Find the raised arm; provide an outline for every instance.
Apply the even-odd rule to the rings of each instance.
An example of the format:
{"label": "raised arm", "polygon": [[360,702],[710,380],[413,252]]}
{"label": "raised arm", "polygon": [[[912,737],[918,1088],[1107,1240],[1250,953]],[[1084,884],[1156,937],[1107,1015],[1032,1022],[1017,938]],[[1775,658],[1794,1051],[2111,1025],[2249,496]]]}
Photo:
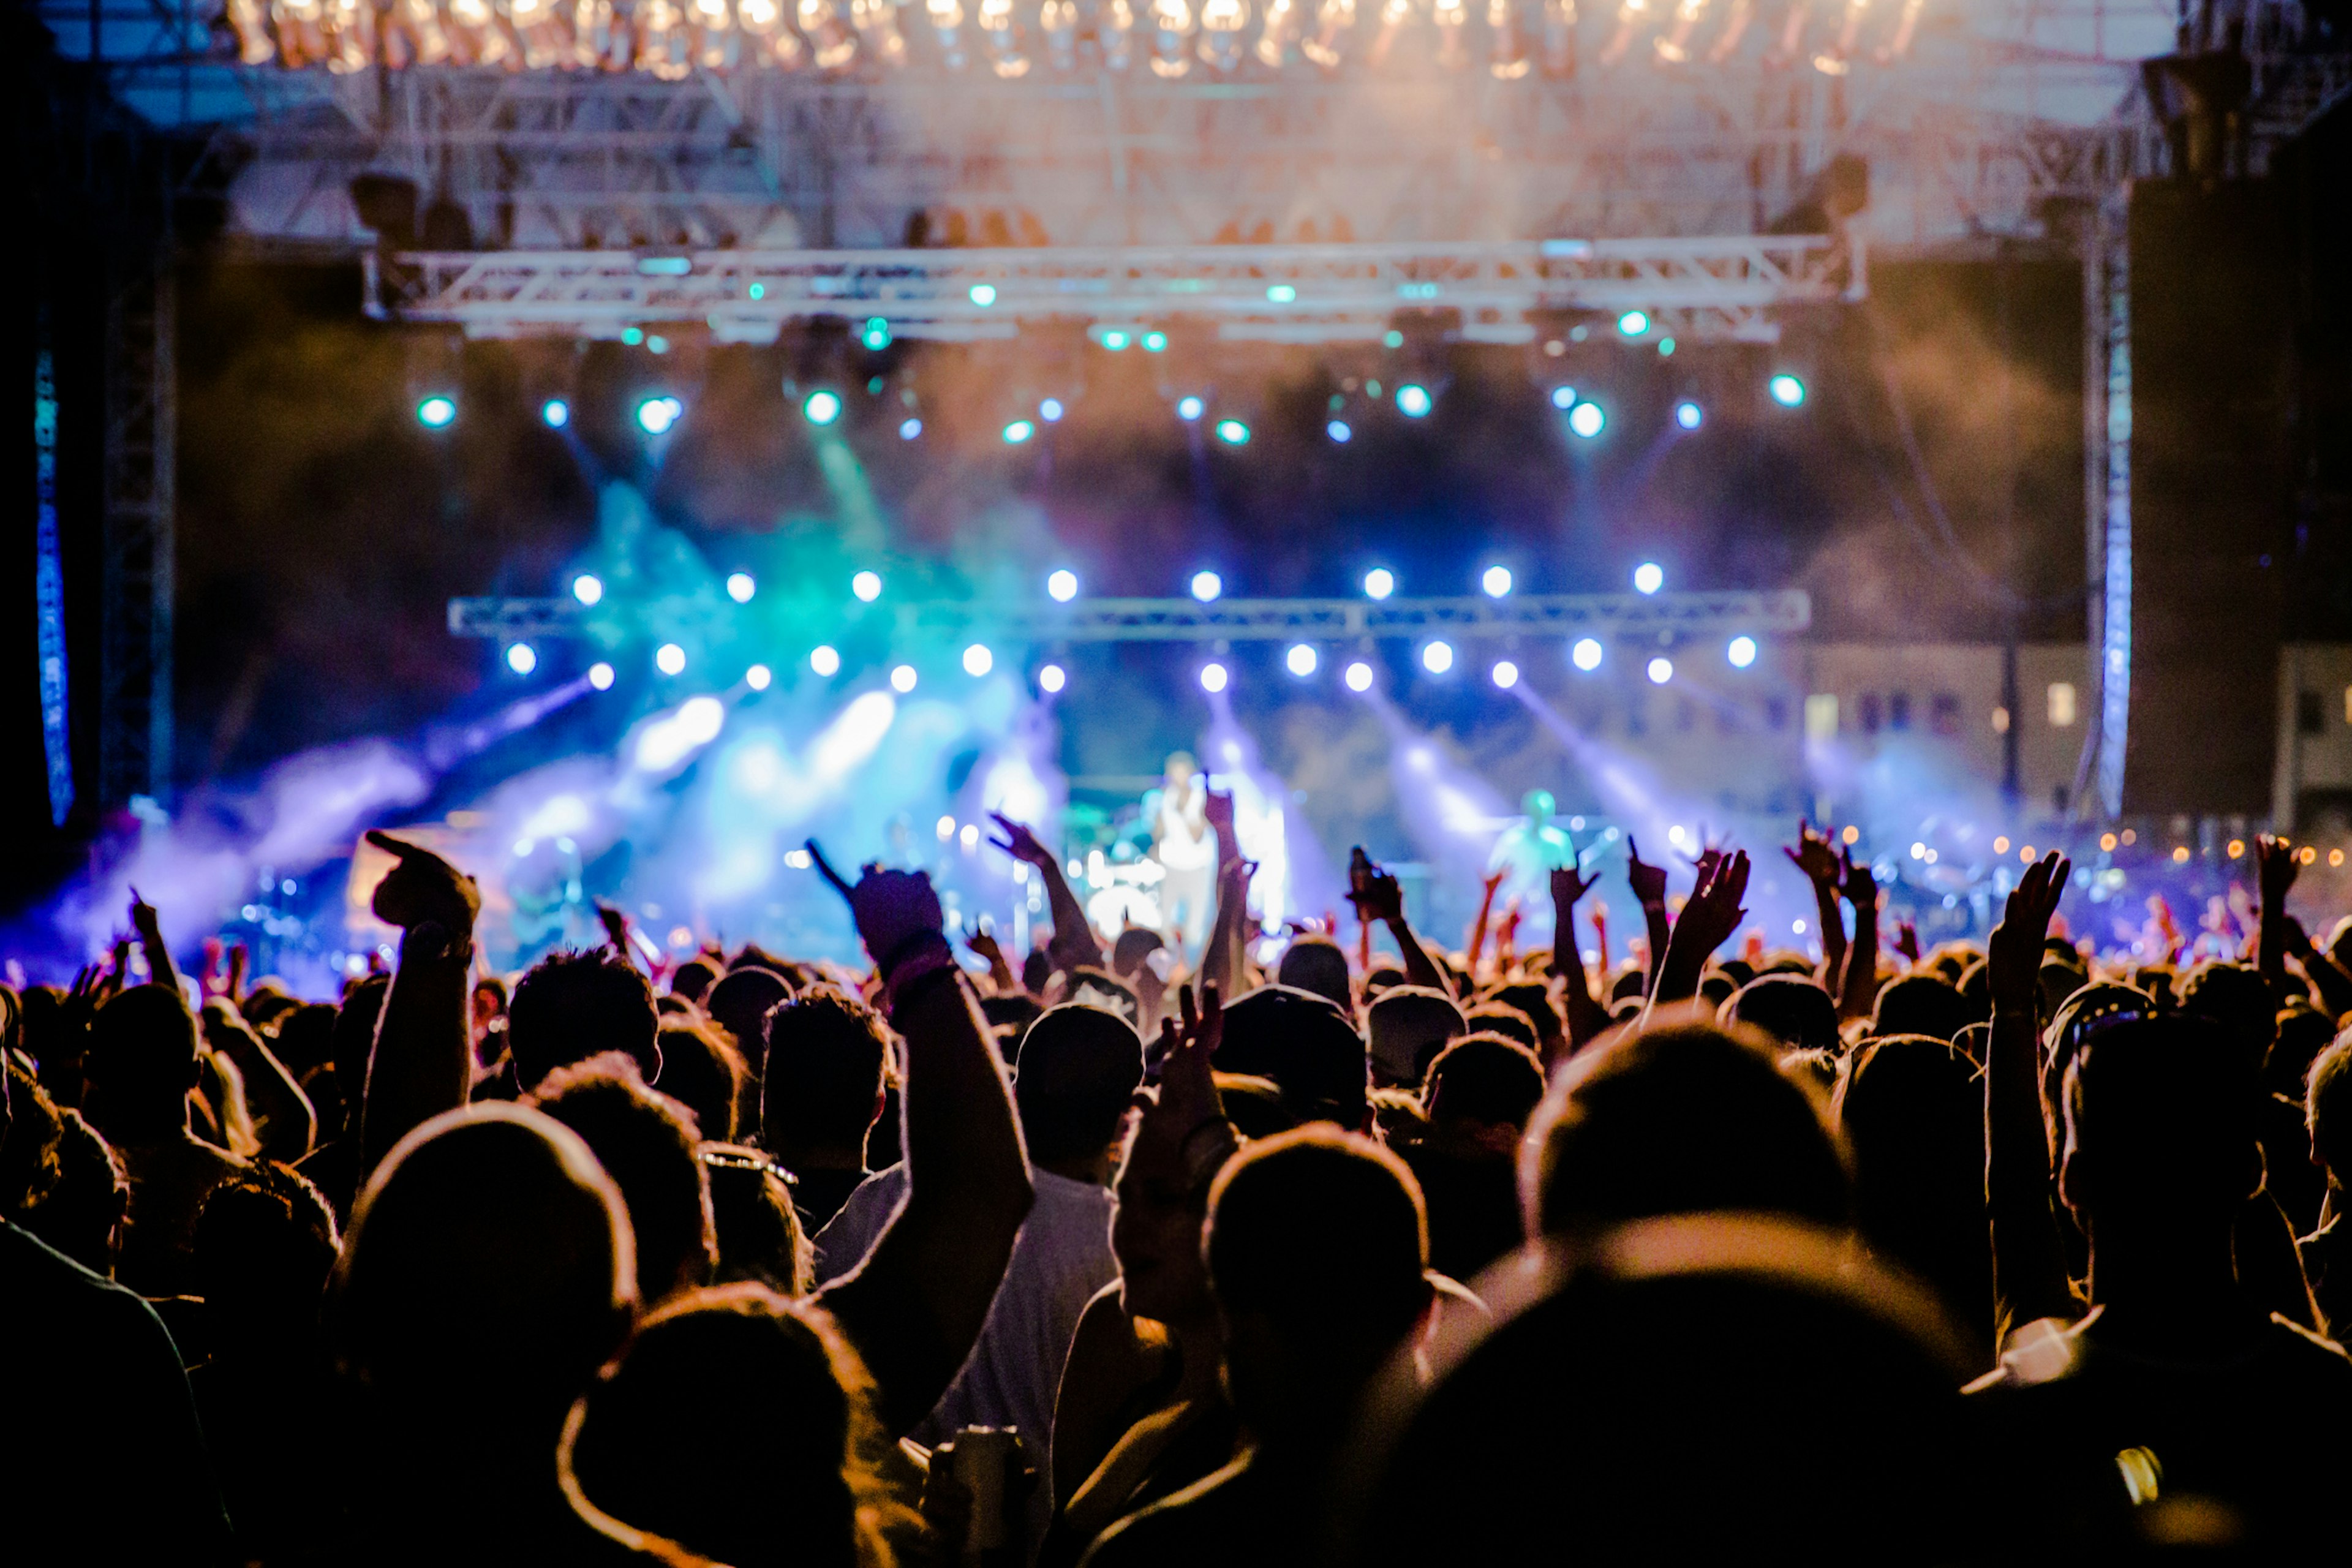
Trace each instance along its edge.
{"label": "raised arm", "polygon": [[1665,904],[1667,882],[1665,868],[1644,863],[1639,856],[1637,844],[1628,834],[1628,881],[1643,910],[1648,943],[1649,968],[1644,993],[1655,996],[1670,937]]}
{"label": "raised arm", "polygon": [[1586,878],[1576,864],[1551,870],[1549,883],[1555,909],[1555,937],[1552,970],[1562,981],[1570,1047],[1579,1049],[1605,1030],[1610,1023],[1607,1009],[1596,999],[1577,943],[1574,929],[1574,908],[1598,878]]}
{"label": "raised arm", "polygon": [[1494,903],[1500,887],[1507,875],[1507,871],[1498,869],[1490,872],[1484,880],[1481,902],[1468,933],[1465,947],[1465,970],[1475,982],[1489,930]]}
{"label": "raised arm", "polygon": [[1841,866],[1840,857],[1825,834],[1812,829],[1809,820],[1801,820],[1799,843],[1783,851],[1805,876],[1814,894],[1823,959],[1821,973],[1823,984],[1834,992],[1842,973],[1847,942],[1838,898]]}
{"label": "raised arm", "polygon": [[152,980],[174,991],[181,990],[180,977],[160,927],[160,920],[156,910],[142,900],[133,889],[130,911],[130,917],[140,944],[146,957]]}
{"label": "raised arm", "polygon": [[1242,952],[1241,928],[1245,916],[1249,885],[1257,868],[1256,863],[1238,858],[1222,862],[1218,872],[1216,908],[1212,928],[1197,974],[1197,983],[1202,988],[1214,987],[1225,994],[1233,994],[1238,989],[1234,981],[1244,973],[1245,958]]}
{"label": "raised arm", "polygon": [[1047,950],[1056,968],[1065,972],[1083,966],[1101,966],[1104,956],[1085,913],[1058,861],[1028,827],[995,812],[990,814],[1004,838],[991,843],[1029,867],[1043,879],[1054,931]]}
{"label": "raised arm", "polygon": [[205,1036],[209,1046],[227,1058],[238,1068],[263,1152],[269,1158],[293,1163],[310,1152],[316,1135],[316,1110],[293,1076],[231,1005],[206,1020]]}
{"label": "raised arm", "polygon": [[1988,976],[1992,1009],[1985,1072],[1986,1193],[1991,1227],[1997,1335],[2038,1319],[2077,1317],[2053,1204],[2052,1153],[2040,1104],[2038,978],[2044,938],[2071,868],[2065,858],[2054,851],[2028,869],[2008,900],[2002,921],[1989,937]]}
{"label": "raised arm", "polygon": [[830,1309],[876,1378],[886,1430],[895,1434],[910,1430],[938,1400],[962,1364],[986,1320],[1034,1194],[1009,1087],[943,931],[941,909],[926,874],[868,869],[848,895],[858,931],[885,981],[891,1021],[906,1043],[905,1081],[901,1092],[907,1198],[859,1267],[827,1286],[819,1298]]}
{"label": "raised arm", "polygon": [[1695,996],[1708,956],[1735,932],[1746,913],[1742,902],[1751,868],[1745,850],[1709,858],[1700,868],[1697,884],[1673,928],[1663,960],[1657,966],[1649,1005],[1652,1010]]}
{"label": "raised arm", "polygon": [[2258,970],[2276,995],[2283,993],[2286,984],[2284,962],[2290,946],[2287,930],[2286,899],[2297,878],[2299,868],[2293,847],[2271,835],[2257,835],[2254,845],[2261,903],[2258,945]]}
{"label": "raised arm", "polygon": [[374,892],[372,907],[377,917],[403,930],[400,955],[379,1018],[368,1063],[360,1116],[361,1181],[407,1132],[431,1117],[467,1103],[471,1070],[467,1010],[473,928],[480,900],[473,881],[431,851],[371,829],[367,841],[396,857],[396,862]]}
{"label": "raised arm", "polygon": [[992,932],[976,930],[966,940],[966,946],[988,963],[992,985],[999,995],[1018,994],[1024,988]]}
{"label": "raised arm", "polygon": [[1434,988],[1450,996],[1454,991],[1447,977],[1424,949],[1406,920],[1401,886],[1394,876],[1364,858],[1360,846],[1351,863],[1349,898],[1361,920],[1377,920],[1386,924],[1400,951],[1409,984]]}
{"label": "raised arm", "polygon": [[1853,910],[1853,932],[1844,958],[1844,970],[1839,988],[1839,1016],[1842,1021],[1869,1017],[1874,1005],[1877,986],[1876,969],[1878,944],[1878,892],[1867,859],[1858,863],[1849,854],[1842,853],[1840,891]]}

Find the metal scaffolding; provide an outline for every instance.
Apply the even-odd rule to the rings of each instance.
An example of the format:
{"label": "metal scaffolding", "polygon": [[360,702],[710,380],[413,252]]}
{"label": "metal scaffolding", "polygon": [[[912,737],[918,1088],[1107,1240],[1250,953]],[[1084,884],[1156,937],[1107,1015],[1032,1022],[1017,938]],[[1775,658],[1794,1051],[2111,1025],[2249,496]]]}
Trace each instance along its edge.
{"label": "metal scaffolding", "polygon": [[110,275],[105,326],[103,500],[103,604],[99,738],[100,797],[117,807],[140,795],[166,797],[172,768],[176,395],[174,259],[167,241],[128,249]]}

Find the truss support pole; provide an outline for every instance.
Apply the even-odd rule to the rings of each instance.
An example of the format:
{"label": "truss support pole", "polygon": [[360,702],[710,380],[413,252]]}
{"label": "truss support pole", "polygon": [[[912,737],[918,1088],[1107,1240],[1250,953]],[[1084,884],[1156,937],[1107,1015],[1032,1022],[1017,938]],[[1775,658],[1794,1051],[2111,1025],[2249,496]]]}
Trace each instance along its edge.
{"label": "truss support pole", "polygon": [[99,762],[103,805],[122,808],[137,795],[161,801],[168,795],[173,748],[172,639],[174,573],[175,459],[175,291],[170,242],[148,236],[126,238],[126,255],[109,281],[104,372],[103,603]]}
{"label": "truss support pole", "polygon": [[2096,688],[2095,798],[2100,817],[2111,821],[2122,813],[2127,740],[2132,652],[2132,376],[2127,187],[2095,205],[2084,229],[2086,575],[2099,588],[2088,604],[2088,640],[2096,652],[2093,677]]}

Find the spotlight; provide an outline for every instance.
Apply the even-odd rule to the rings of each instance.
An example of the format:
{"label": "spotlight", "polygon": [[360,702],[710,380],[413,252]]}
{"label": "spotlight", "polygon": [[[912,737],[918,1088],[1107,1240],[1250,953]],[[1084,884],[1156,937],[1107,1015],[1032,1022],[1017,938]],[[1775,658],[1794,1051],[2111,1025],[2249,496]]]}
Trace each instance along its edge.
{"label": "spotlight", "polygon": [[998,292],[994,286],[984,283],[971,285],[967,294],[972,304],[983,308],[992,306],[997,300]]}
{"label": "spotlight", "polygon": [[912,665],[901,664],[892,669],[889,676],[889,682],[892,688],[902,695],[911,692],[918,683],[918,673]]}
{"label": "spotlight", "polygon": [[1590,637],[1577,639],[1570,650],[1571,661],[1579,670],[1590,672],[1598,668],[1603,658],[1603,646],[1596,639]]}
{"label": "spotlight", "polygon": [[909,417],[902,421],[898,428],[898,433],[902,440],[912,441],[921,435],[923,427],[921,419],[914,417]]}
{"label": "spotlight", "polygon": [[1498,599],[1508,595],[1513,586],[1513,574],[1507,567],[1498,564],[1487,568],[1481,578],[1481,584],[1486,595]]}
{"label": "spotlight", "polygon": [[446,427],[453,422],[457,414],[457,405],[451,397],[444,395],[434,395],[422,399],[416,406],[415,416],[419,423],[429,428],[437,429]]}
{"label": "spotlight", "polygon": [[851,585],[854,595],[863,602],[870,603],[877,599],[882,591],[883,584],[879,574],[870,570],[857,572],[853,577]]}
{"label": "spotlight", "polygon": [[584,574],[574,578],[571,590],[577,601],[584,606],[593,606],[599,603],[604,595],[604,588],[600,579],[594,575]]}
{"label": "spotlight", "polygon": [[674,426],[682,412],[682,405],[677,399],[666,396],[647,399],[639,404],[635,412],[636,422],[646,434],[657,436],[666,433]]}
{"label": "spotlight", "polygon": [[541,405],[541,416],[545,425],[551,428],[562,428],[568,425],[571,416],[571,411],[567,403],[562,399],[550,399]]}
{"label": "spotlight", "polygon": [[1509,689],[1517,685],[1520,672],[1515,662],[1507,659],[1498,661],[1491,668],[1490,678],[1497,689]]}
{"label": "spotlight", "polygon": [[1311,644],[1300,643],[1292,646],[1286,654],[1286,666],[1292,675],[1303,679],[1312,675],[1318,666],[1318,653]]}
{"label": "spotlight", "polygon": [[1656,563],[1645,562],[1637,566],[1633,574],[1633,583],[1637,591],[1646,595],[1654,595],[1662,589],[1664,580],[1663,569]]}
{"label": "spotlight", "polygon": [[745,682],[752,689],[757,691],[768,689],[772,680],[772,670],[764,664],[752,664],[746,672]]}
{"label": "spotlight", "polygon": [[755,581],[749,573],[736,572],[727,578],[725,587],[728,595],[735,603],[741,604],[749,603],[755,594]]}
{"label": "spotlight", "polygon": [[1367,596],[1377,601],[1386,599],[1391,595],[1396,586],[1394,574],[1383,567],[1377,567],[1366,573],[1362,584],[1363,591]]}
{"label": "spotlight", "polygon": [[1066,410],[1063,404],[1056,398],[1047,397],[1041,402],[1039,408],[1040,416],[1045,422],[1050,423],[1058,422],[1063,416]]}
{"label": "spotlight", "polygon": [[804,416],[813,424],[822,426],[834,423],[842,413],[842,402],[839,395],[829,390],[820,389],[811,394],[803,403]]}
{"label": "spotlight", "polygon": [[509,647],[506,654],[506,661],[512,671],[518,676],[528,676],[536,669],[539,656],[529,643],[518,642]]}
{"label": "spotlight", "polygon": [[1220,421],[1215,427],[1215,433],[1221,440],[1231,446],[1244,446],[1250,439],[1251,432],[1245,424],[1236,418]]}
{"label": "spotlight", "polygon": [[1202,415],[1205,406],[1202,399],[1193,395],[1187,395],[1178,402],[1176,408],[1180,419],[1188,422],[1197,421]]}
{"label": "spotlight", "polygon": [[1783,373],[1773,375],[1768,383],[1769,393],[1775,402],[1785,407],[1793,408],[1802,405],[1808,392],[1803,382],[1794,374]]}
{"label": "spotlight", "polygon": [[838,673],[841,667],[841,659],[837,651],[830,646],[821,645],[811,651],[809,661],[813,672],[820,677],[829,678]]}
{"label": "spotlight", "polygon": [[1105,350],[1115,353],[1124,351],[1131,342],[1129,333],[1122,330],[1109,329],[1100,332],[1098,341]]}
{"label": "spotlight", "polygon": [[1327,424],[1327,434],[1333,442],[1339,444],[1345,444],[1352,438],[1352,428],[1343,421],[1332,420]]}
{"label": "spotlight", "polygon": [[1748,668],[1755,663],[1759,651],[1758,644],[1753,637],[1744,635],[1732,638],[1727,648],[1727,658],[1732,666],[1738,668]]}
{"label": "spotlight", "polygon": [[1027,442],[1035,434],[1035,427],[1032,421],[1021,419],[1008,424],[1003,430],[1003,440],[1009,445],[1018,445]]}
{"label": "spotlight", "polygon": [[1416,419],[1426,416],[1432,408],[1432,396],[1425,388],[1416,384],[1408,383],[1399,386],[1394,393],[1394,403],[1399,412],[1408,417]]}
{"label": "spotlight", "polygon": [[1168,340],[1164,332],[1153,331],[1146,333],[1141,340],[1142,346],[1147,353],[1156,353],[1164,352],[1168,346]]}
{"label": "spotlight", "polygon": [[1066,603],[1076,597],[1079,588],[1078,577],[1072,570],[1057,569],[1050,574],[1046,581],[1046,587],[1049,596],[1056,602]]}
{"label": "spotlight", "polygon": [[609,689],[614,682],[616,672],[611,663],[600,661],[591,666],[587,673],[587,678],[592,688],[600,691]]}
{"label": "spotlight", "polygon": [[1622,335],[1631,338],[1642,336],[1649,331],[1652,321],[1645,312],[1638,310],[1631,310],[1622,313],[1618,320],[1617,328]]}
{"label": "spotlight", "polygon": [[1605,414],[1597,404],[1587,401],[1577,403],[1569,414],[1569,424],[1571,431],[1578,437],[1588,439],[1597,437],[1605,426]]}
{"label": "spotlight", "polygon": [[1349,664],[1344,673],[1345,683],[1350,690],[1360,693],[1369,690],[1373,682],[1373,672],[1370,664],[1360,659]]}
{"label": "spotlight", "polygon": [[1684,430],[1696,430],[1702,425],[1704,416],[1702,408],[1696,402],[1685,401],[1677,405],[1675,411],[1675,423]]}
{"label": "spotlight", "polygon": [[885,318],[876,317],[866,319],[861,332],[861,340],[865,347],[873,352],[879,352],[888,347],[892,340],[889,325]]}
{"label": "spotlight", "polygon": [[1553,388],[1549,395],[1549,400],[1555,408],[1564,411],[1573,408],[1578,401],[1577,390],[1572,386],[1561,385]]}
{"label": "spotlight", "polygon": [[1066,671],[1058,664],[1047,664],[1039,670],[1037,679],[1039,687],[1046,694],[1057,694],[1063,690],[1066,683]]}
{"label": "spotlight", "polygon": [[657,669],[665,675],[676,676],[683,672],[687,662],[685,650],[677,643],[668,643],[661,646],[656,652],[655,659]]}
{"label": "spotlight", "polygon": [[967,647],[962,655],[962,667],[968,675],[977,678],[985,676],[992,670],[993,662],[992,650],[983,644],[975,643]]}
{"label": "spotlight", "polygon": [[1199,674],[1199,682],[1204,691],[1213,694],[1225,691],[1231,676],[1223,664],[1213,661],[1203,666]]}
{"label": "spotlight", "polygon": [[1673,679],[1674,667],[1670,659],[1663,656],[1652,658],[1645,668],[1645,673],[1653,684],[1663,685]]}
{"label": "spotlight", "polygon": [[1443,675],[1452,668],[1454,658],[1454,651],[1451,645],[1442,640],[1436,640],[1425,645],[1422,651],[1421,661],[1425,670],[1433,675]]}
{"label": "spotlight", "polygon": [[1267,287],[1265,296],[1270,303],[1294,303],[1298,296],[1295,286],[1287,284],[1275,284]]}
{"label": "spotlight", "polygon": [[1223,589],[1222,577],[1215,571],[1202,570],[1192,575],[1190,584],[1190,591],[1196,601],[1206,603],[1213,601],[1221,595]]}

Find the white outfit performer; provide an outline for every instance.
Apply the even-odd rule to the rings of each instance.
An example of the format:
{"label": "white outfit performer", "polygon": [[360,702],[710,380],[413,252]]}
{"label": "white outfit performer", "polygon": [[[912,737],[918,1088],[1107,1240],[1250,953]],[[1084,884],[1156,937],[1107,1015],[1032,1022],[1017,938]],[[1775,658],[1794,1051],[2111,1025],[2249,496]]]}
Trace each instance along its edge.
{"label": "white outfit performer", "polygon": [[1217,839],[1205,818],[1206,782],[1190,755],[1179,752],[1169,758],[1154,824],[1152,856],[1165,871],[1158,891],[1165,937],[1181,941],[1186,952],[1196,955],[1202,950],[1214,911]]}

